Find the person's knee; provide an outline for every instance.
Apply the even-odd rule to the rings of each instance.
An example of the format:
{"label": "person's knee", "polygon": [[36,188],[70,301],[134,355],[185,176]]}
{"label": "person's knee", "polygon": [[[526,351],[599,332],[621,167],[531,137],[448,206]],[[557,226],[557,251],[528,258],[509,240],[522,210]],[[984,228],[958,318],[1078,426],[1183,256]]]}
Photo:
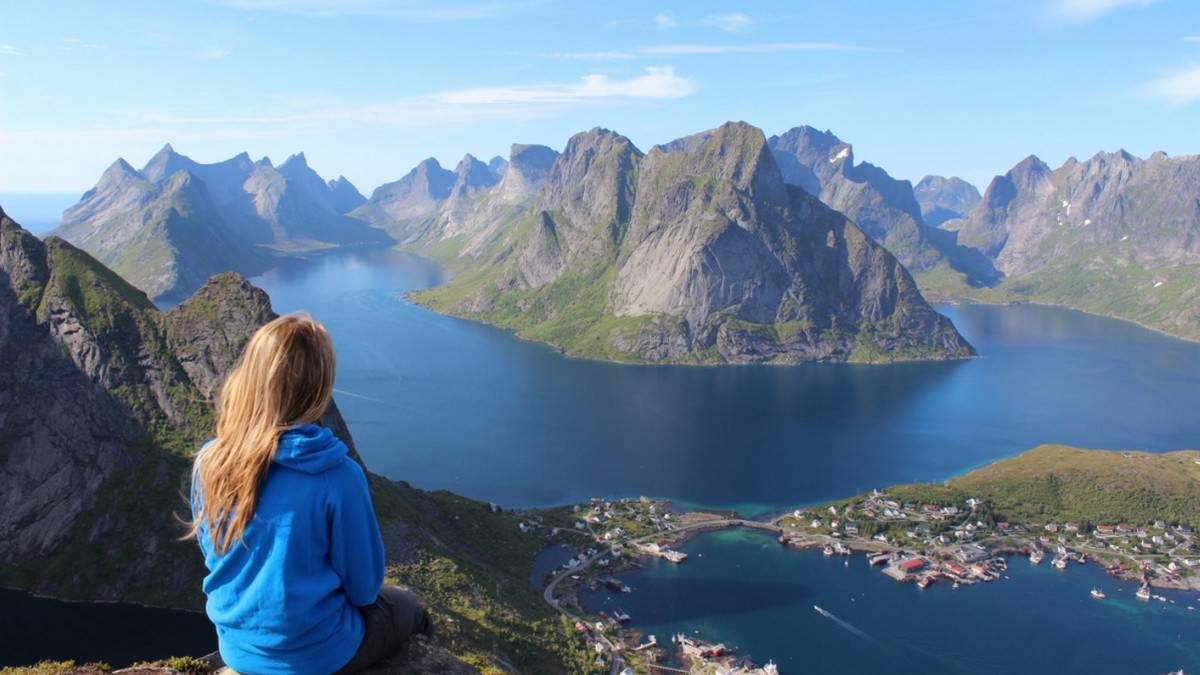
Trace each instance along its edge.
{"label": "person's knee", "polygon": [[387,607],[397,632],[404,638],[417,634],[432,635],[433,631],[433,625],[432,618],[418,595],[408,589],[395,586],[384,586],[380,591],[379,597]]}

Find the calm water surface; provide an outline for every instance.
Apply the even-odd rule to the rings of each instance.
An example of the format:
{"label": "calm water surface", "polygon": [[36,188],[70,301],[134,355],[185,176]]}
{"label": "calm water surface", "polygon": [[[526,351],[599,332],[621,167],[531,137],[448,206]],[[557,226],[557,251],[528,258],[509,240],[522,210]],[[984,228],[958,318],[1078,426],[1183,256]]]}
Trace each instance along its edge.
{"label": "calm water surface", "polygon": [[566,358],[545,346],[522,341],[498,329],[437,314],[404,301],[403,292],[439,283],[442,272],[426,261],[399,252],[336,254],[257,278],[279,312],[307,309],[329,326],[339,350],[338,399],[368,465],[375,471],[426,488],[443,488],[510,506],[536,506],[580,501],[594,495],[670,497],[684,503],[735,508],[752,515],[898,482],[942,479],[1045,442],[1101,448],[1180,449],[1200,446],[1200,347],[1116,321],[1048,307],[941,307],[982,355],[969,361],[889,365],[814,364],[791,367],[628,366]]}
{"label": "calm water surface", "polygon": [[[1009,579],[956,589],[939,582],[922,591],[913,584],[900,585],[869,565],[863,555],[825,557],[818,551],[786,550],[767,534],[741,529],[704,534],[680,548],[691,555],[681,566],[653,558],[643,572],[618,574],[634,592],[620,595],[602,589],[588,594],[588,602],[596,610],[624,609],[638,628],[664,642],[678,631],[733,645],[761,662],[773,657],[783,673],[1046,674],[1081,673],[1148,674],[1200,669],[1200,617],[1187,606],[1200,607],[1200,593],[1163,592],[1176,604],[1135,599],[1136,585],[1112,579],[1093,563],[1058,571],[1046,562],[1036,568],[1022,558],[1010,559]],[[1100,602],[1089,595],[1093,587],[1104,590],[1108,598]],[[834,616],[829,619],[814,610],[816,604]]]}
{"label": "calm water surface", "polygon": [[[649,495],[760,514],[898,482],[943,479],[1045,442],[1163,451],[1200,446],[1200,347],[1122,322],[1045,307],[941,307],[982,355],[970,361],[882,366],[819,364],[789,367],[626,366],[572,359],[494,328],[433,313],[404,301],[404,292],[441,282],[441,271],[421,259],[393,252],[330,256],[259,277],[279,311],[309,310],[329,326],[339,350],[338,399],[369,467],[388,476],[514,506],[560,504],[589,498]],[[1015,560],[1008,581],[956,591],[937,585],[925,592],[890,581],[856,556],[851,563],[781,549],[771,538],[739,530],[703,535],[686,546],[693,558],[680,567],[653,563],[644,572],[625,575],[635,593],[616,599],[642,629],[664,638],[681,629],[738,645],[761,660],[774,657],[786,672],[997,673],[1037,672],[1156,673],[1181,668],[1200,669],[1200,618],[1185,605],[1200,606],[1200,597],[1172,594],[1179,604],[1141,603],[1092,565],[1058,572]],[[1108,590],[1111,600],[1099,603],[1087,593],[1094,584]],[[615,600],[601,590],[591,599],[599,610]],[[814,603],[832,611],[845,625],[814,612]]]}

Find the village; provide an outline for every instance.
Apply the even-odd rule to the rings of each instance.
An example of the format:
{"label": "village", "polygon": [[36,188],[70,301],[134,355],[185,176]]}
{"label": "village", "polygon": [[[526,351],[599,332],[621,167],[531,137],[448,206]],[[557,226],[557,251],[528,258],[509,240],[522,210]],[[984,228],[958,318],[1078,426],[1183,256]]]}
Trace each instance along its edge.
{"label": "village", "polygon": [[[996,519],[984,499],[969,498],[958,504],[911,501],[877,490],[864,497],[818,508],[800,509],[766,521],[742,519],[730,514],[678,510],[669,501],[646,499],[593,500],[573,507],[560,523],[521,522],[522,532],[539,533],[558,541],[577,541],[577,554],[549,573],[544,595],[547,602],[574,621],[575,630],[595,653],[598,673],[677,672],[741,675],[773,675],[779,671],[772,661],[761,665],[725,645],[709,642],[696,635],[676,635],[665,641],[639,631],[633,618],[622,610],[592,614],[581,599],[581,591],[602,589],[617,595],[633,591],[613,573],[642,566],[645,557],[658,557],[675,564],[685,563],[689,555],[672,547],[701,532],[735,526],[758,528],[776,536],[781,545],[799,549],[819,549],[827,556],[849,556],[856,551],[865,553],[868,562],[896,581],[914,583],[923,590],[938,580],[956,588],[1003,579],[1011,558],[1018,555],[1034,565],[1045,563],[1061,570],[1093,561],[1117,577],[1140,582],[1139,600],[1168,602],[1167,597],[1150,592],[1151,587],[1200,590],[1200,552],[1191,526],[1160,521],[1145,524],[1056,522],[1016,523]],[[1103,600],[1104,593],[1093,590],[1093,596]]]}
{"label": "village", "polygon": [[1028,556],[1029,562],[1036,565],[1046,560],[1059,570],[1094,559],[1119,578],[1138,580],[1144,585],[1138,597],[1147,599],[1149,586],[1200,590],[1200,556],[1191,526],[1180,524],[1170,525],[1162,520],[1143,525],[1101,523],[1093,525],[1075,522],[1015,523],[994,519],[984,500],[970,497],[960,504],[943,504],[904,502],[876,489],[867,498],[818,511],[797,510],[774,521],[783,531],[779,542],[797,548],[821,547],[826,555],[848,555],[852,549],[866,551],[872,565],[882,565],[885,574],[900,581],[915,581],[922,589],[940,578],[956,586],[997,580],[1007,568],[1006,554]]}

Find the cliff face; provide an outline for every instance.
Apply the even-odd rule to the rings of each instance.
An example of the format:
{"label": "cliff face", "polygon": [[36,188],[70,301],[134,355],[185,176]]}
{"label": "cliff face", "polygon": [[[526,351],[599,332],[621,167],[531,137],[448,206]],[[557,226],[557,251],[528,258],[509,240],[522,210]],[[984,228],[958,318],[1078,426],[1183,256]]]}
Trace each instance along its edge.
{"label": "cliff face", "polygon": [[553,165],[533,206],[493,238],[484,258],[449,285],[417,296],[435,307],[511,327],[573,353],[622,360],[734,362],[966,357],[974,353],[947,321],[928,307],[900,263],[847,219],[785,181],[761,131],[742,123],[734,123],[654,149],[646,156],[619,134],[599,129],[575,135]]}
{"label": "cliff face", "polygon": [[921,207],[921,213],[927,225],[938,228],[948,221],[964,218],[981,200],[981,196],[975,186],[957,177],[925,176],[913,189],[914,196]]}
{"label": "cliff face", "polygon": [[253,330],[272,315],[267,297],[236,274],[217,275],[190,299],[169,312],[157,311],[147,297],[84,252],[53,236],[43,243],[0,214],[0,438],[0,581],[68,598],[135,599],[174,604],[194,604],[199,596],[199,562],[193,544],[174,541],[182,531],[174,515],[186,506],[182,499],[190,456],[211,431],[211,400],[218,384]]}
{"label": "cliff face", "polygon": [[1200,339],[1200,201],[1200,158],[1193,156],[1170,157],[1159,152],[1144,160],[1123,151],[1099,153],[1085,161],[1071,160],[1053,170],[1036,157],[1029,157],[991,182],[984,196],[962,224],[958,240],[990,257],[1007,278],[1000,290],[1010,299],[1050,302],[1130,319],[1177,335]]}
{"label": "cliff face", "polygon": [[[176,607],[200,608],[203,565],[194,541],[178,542],[188,510],[186,498],[193,454],[212,432],[212,397],[253,331],[275,316],[265,293],[234,273],[217,275],[171,311],[161,312],[143,294],[86,253],[55,236],[41,242],[0,212],[0,583],[67,599],[137,601]],[[495,513],[482,504],[444,492],[428,493],[367,473],[387,550],[388,582],[412,585],[432,608],[439,626],[437,642],[419,640],[375,672],[478,672],[476,666],[533,672],[563,672],[563,642],[571,639],[528,583],[529,567],[545,540],[520,533],[517,514]],[[359,457],[345,422],[333,404],[322,420]]]}
{"label": "cliff face", "polygon": [[252,275],[266,269],[275,254],[342,244],[387,243],[387,235],[342,213],[363,200],[348,180],[328,184],[308,166],[303,154],[293,156],[277,169],[266,158],[254,163],[244,153],[224,162],[203,165],[175,152],[168,144],[139,172],[123,160],[116,161],[79,203],[66,211],[59,227],[52,233],[87,251],[156,300],[177,303],[215,274],[229,270]]}
{"label": "cliff face", "polygon": [[855,164],[852,146],[828,132],[821,132],[811,127],[803,126],[794,128],[779,136],[772,136],[768,142],[786,181],[801,187],[827,205],[847,216],[869,235],[898,257],[904,265],[912,269],[927,269],[943,256],[930,240],[910,182],[892,179],[885,171],[867,163]]}

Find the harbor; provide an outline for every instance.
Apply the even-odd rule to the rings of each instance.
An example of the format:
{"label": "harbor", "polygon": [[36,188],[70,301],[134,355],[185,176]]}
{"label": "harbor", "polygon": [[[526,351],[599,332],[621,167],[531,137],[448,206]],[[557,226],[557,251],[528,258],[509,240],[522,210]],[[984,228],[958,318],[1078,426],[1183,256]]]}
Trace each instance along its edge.
{"label": "harbor", "polygon": [[[645,607],[643,581],[654,570],[676,569],[671,578],[690,574],[689,568],[712,564],[693,545],[711,537],[774,541],[776,550],[799,561],[819,560],[856,577],[863,571],[913,587],[918,594],[959,601],[979,591],[956,592],[971,586],[1006,586],[1012,577],[1048,573],[1061,580],[1081,575],[1092,582],[1078,591],[1090,603],[1128,603],[1196,621],[1200,595],[1190,603],[1150,588],[1189,588],[1196,578],[1186,575],[1195,545],[1187,528],[1114,526],[1112,534],[1075,525],[990,523],[982,519],[987,506],[978,499],[960,506],[897,502],[878,490],[864,501],[792,512],[764,521],[741,519],[732,514],[681,511],[659,500],[596,500],[573,508],[570,529],[543,525],[547,532],[567,532],[590,545],[552,574],[545,596],[550,604],[570,616],[592,617],[580,622],[586,639],[613,674],[630,667],[697,672],[766,673],[788,668],[771,660],[760,666],[750,656],[773,657],[769,651],[736,652],[720,639],[710,644],[724,646],[722,654],[688,654],[675,639],[669,648],[653,637],[662,633],[656,611]],[[1171,542],[1174,556],[1150,560],[1121,556],[1123,539]],[[867,634],[823,605],[811,605],[817,615],[861,638]],[[671,620],[673,634],[702,639],[703,626]],[[879,527],[867,512],[884,513],[891,526]],[[752,580],[746,580],[742,596],[762,593]],[[789,592],[772,592],[772,603],[789,599]],[[740,597],[737,589],[722,589],[718,597]],[[852,607],[867,596],[851,594]],[[1097,573],[1111,583],[1096,582]]]}

